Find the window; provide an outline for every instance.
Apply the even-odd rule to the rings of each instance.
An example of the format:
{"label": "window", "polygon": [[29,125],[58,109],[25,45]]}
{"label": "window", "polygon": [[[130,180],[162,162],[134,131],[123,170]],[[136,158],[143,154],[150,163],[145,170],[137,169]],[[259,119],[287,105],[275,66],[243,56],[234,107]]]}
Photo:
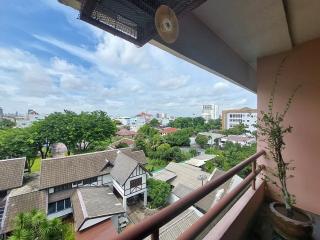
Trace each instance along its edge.
{"label": "window", "polygon": [[57,192],[65,190],[70,189],[72,188],[72,184],[70,183],[62,185],[55,187],[54,188],[54,192]]}
{"label": "window", "polygon": [[61,211],[65,209],[65,203],[64,205],[65,201],[63,200],[61,200],[57,202],[57,211]]}
{"label": "window", "polygon": [[130,188],[134,188],[138,186],[142,185],[142,178],[136,178],[138,179],[131,180],[130,183]]}
{"label": "window", "polygon": [[51,214],[56,212],[56,202],[52,203],[49,203],[48,208],[48,214]]}
{"label": "window", "polygon": [[71,202],[69,197],[68,199],[64,199],[56,202],[50,203],[48,205],[48,214],[51,214],[62,211],[66,209],[71,207]]}
{"label": "window", "polygon": [[94,183],[97,183],[98,179],[97,177],[92,177],[94,178],[91,178],[83,180],[83,185],[90,185]]}

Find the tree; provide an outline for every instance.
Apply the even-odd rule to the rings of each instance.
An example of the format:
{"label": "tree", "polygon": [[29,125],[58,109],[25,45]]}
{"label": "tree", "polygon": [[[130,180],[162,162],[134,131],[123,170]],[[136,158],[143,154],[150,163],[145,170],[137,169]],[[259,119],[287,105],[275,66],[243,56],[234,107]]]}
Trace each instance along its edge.
{"label": "tree", "polygon": [[128,144],[124,142],[122,142],[118,143],[115,147],[117,149],[130,147],[129,146]]}
{"label": "tree", "polygon": [[0,159],[13,158],[26,157],[26,166],[29,172],[31,172],[31,168],[34,164],[35,158],[37,155],[37,150],[32,140],[30,128],[13,128],[9,129],[0,131]]}
{"label": "tree", "polygon": [[195,137],[195,142],[202,148],[203,148],[208,144],[208,140],[209,140],[207,136],[199,134],[198,134],[196,138]]}
{"label": "tree", "polygon": [[160,126],[160,122],[155,118],[153,118],[149,123],[150,126],[153,127],[159,127]]}
{"label": "tree", "polygon": [[248,130],[246,129],[246,125],[242,123],[238,124],[231,128],[227,129],[226,128],[223,132],[224,135],[239,135],[243,134],[248,133]]}
{"label": "tree", "polygon": [[9,238],[9,240],[33,240],[37,239],[42,240],[73,240],[75,239],[73,230],[70,224],[66,224],[62,223],[61,219],[57,218],[49,220],[44,212],[36,210],[30,212],[20,213],[15,219],[14,226],[14,230],[12,234]]}
{"label": "tree", "polygon": [[163,207],[166,205],[168,197],[169,197],[171,190],[170,184],[166,183],[166,182],[150,178],[147,180],[148,194],[149,202],[148,206],[151,208],[158,208]]}
{"label": "tree", "polygon": [[144,124],[143,126],[139,128],[138,133],[139,134],[141,134],[145,136],[146,137],[152,137],[157,134],[158,134],[158,130],[152,127],[148,124]]}
{"label": "tree", "polygon": [[210,119],[206,125],[205,126],[205,127],[207,131],[212,130],[220,130],[222,126],[222,122],[221,118],[217,118],[219,119]]}
{"label": "tree", "polygon": [[6,119],[0,119],[0,130],[4,130],[10,128],[14,128],[12,127],[16,126],[16,123],[10,120]]}
{"label": "tree", "polygon": [[34,122],[30,128],[31,130],[31,135],[33,143],[35,144],[37,149],[40,153],[42,159],[46,159],[50,150],[52,145],[58,141],[59,137],[60,134],[56,128],[57,128],[58,122],[53,118],[49,115],[46,119],[35,122]]}
{"label": "tree", "polygon": [[191,134],[190,129],[182,129],[170,134],[169,134],[165,137],[165,141],[172,146],[189,146],[190,144],[190,136]]}
{"label": "tree", "polygon": [[190,153],[191,157],[195,157],[197,154],[197,150],[194,148],[190,148],[189,151],[189,155]]}
{"label": "tree", "polygon": [[114,123],[108,116],[105,112],[101,111],[95,111],[90,113],[87,112],[83,112],[79,115],[74,118],[74,120],[76,127],[75,133],[76,139],[75,145],[78,152],[86,152],[95,141],[102,141],[111,138],[115,134],[116,128]]}

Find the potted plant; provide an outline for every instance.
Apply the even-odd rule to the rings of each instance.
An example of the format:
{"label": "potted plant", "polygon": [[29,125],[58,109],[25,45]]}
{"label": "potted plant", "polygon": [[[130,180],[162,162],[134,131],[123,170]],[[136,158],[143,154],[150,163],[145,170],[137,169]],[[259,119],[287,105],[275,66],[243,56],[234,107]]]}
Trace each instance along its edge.
{"label": "potted plant", "polygon": [[273,169],[268,168],[265,177],[266,181],[271,183],[277,187],[280,191],[282,202],[273,202],[270,204],[271,216],[273,227],[276,232],[286,239],[292,240],[301,239],[310,239],[312,232],[312,219],[309,215],[294,207],[295,201],[295,196],[289,192],[286,181],[294,176],[290,172],[295,169],[291,165],[293,161],[286,161],[283,157],[283,152],[286,145],[284,140],[284,136],[291,133],[293,128],[292,126],[284,126],[284,121],[293,99],[300,86],[295,89],[289,98],[284,108],[283,112],[274,112],[274,101],[277,83],[286,58],[284,58],[276,75],[274,84],[269,101],[267,111],[261,111],[257,126],[259,138],[267,143],[268,157],[275,162],[275,168]]}

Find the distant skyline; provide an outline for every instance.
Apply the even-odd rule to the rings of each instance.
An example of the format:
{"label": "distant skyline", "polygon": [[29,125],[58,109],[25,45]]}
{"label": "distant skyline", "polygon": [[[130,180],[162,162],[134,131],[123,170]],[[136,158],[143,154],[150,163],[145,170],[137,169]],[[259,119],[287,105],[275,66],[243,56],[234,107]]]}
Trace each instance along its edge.
{"label": "distant skyline", "polygon": [[6,113],[13,112],[26,113],[29,108],[33,109],[40,113],[45,114],[66,109],[78,112],[83,111],[103,110],[114,116],[122,115],[129,116],[145,111],[153,113],[162,112],[177,116],[184,116],[201,115],[202,104],[217,104],[220,110],[225,109],[247,107],[256,108],[256,95],[217,76],[159,49],[149,44],[141,48],[91,26],[77,19],[79,13],[70,8],[60,4],[55,0],[4,0],[3,6],[0,10],[0,105]]}

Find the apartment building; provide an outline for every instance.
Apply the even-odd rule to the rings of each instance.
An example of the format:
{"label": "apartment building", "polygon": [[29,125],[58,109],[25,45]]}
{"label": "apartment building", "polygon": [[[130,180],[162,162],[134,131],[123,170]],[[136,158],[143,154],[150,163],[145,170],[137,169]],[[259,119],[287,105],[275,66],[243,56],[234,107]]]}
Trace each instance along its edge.
{"label": "apartment building", "polygon": [[203,105],[202,108],[202,112],[201,116],[206,120],[206,122],[213,119],[218,119],[219,117],[218,106],[214,104],[212,105]]}
{"label": "apartment building", "polygon": [[233,109],[222,111],[222,129],[228,129],[233,127],[241,123],[243,123],[246,127],[248,131],[252,132],[256,130],[256,126],[255,125],[257,122],[257,111],[256,109],[246,108],[243,108],[239,109]]}

